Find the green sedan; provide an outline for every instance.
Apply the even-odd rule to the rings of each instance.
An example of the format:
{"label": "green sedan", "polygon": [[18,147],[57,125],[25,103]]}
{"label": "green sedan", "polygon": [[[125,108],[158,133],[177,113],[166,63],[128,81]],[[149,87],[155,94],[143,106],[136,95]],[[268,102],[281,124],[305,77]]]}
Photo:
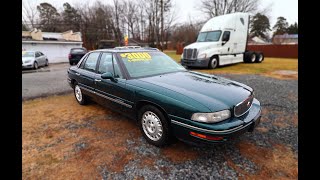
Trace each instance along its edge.
{"label": "green sedan", "polygon": [[144,137],[149,143],[158,146],[163,146],[169,144],[174,137],[186,142],[194,144],[205,143],[210,144],[224,142],[235,136],[247,132],[252,132],[259,123],[261,116],[261,109],[260,102],[255,98],[253,89],[244,84],[213,75],[189,71],[165,54],[158,50],[153,48],[137,48],[121,47],[123,48],[104,49],[92,51],[88,53],[81,59],[77,65],[68,69],[68,81],[70,85],[74,90],[75,99],[80,105],[84,105],[90,100],[97,102],[128,117],[137,121]]}

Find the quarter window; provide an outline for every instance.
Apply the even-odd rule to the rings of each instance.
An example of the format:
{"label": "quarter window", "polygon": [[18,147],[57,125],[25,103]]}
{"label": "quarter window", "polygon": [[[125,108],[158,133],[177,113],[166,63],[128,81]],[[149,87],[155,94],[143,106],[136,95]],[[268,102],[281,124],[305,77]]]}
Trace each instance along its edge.
{"label": "quarter window", "polygon": [[92,71],[94,72],[96,68],[97,61],[100,53],[93,53],[89,54],[87,58],[83,67],[83,69],[90,70],[88,71]]}

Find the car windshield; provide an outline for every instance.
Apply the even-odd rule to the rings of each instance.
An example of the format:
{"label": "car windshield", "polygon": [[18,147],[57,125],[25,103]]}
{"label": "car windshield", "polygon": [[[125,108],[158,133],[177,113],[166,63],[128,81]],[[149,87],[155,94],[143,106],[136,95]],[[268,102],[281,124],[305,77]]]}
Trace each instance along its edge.
{"label": "car windshield", "polygon": [[80,48],[76,49],[71,49],[71,52],[74,53],[80,53],[85,52],[85,50]]}
{"label": "car windshield", "polygon": [[22,51],[22,57],[34,57],[34,52],[30,52]]}
{"label": "car windshield", "polygon": [[212,31],[206,32],[202,32],[198,35],[197,42],[212,42],[217,41],[219,40],[221,35],[221,31],[220,30],[218,31]]}
{"label": "car windshield", "polygon": [[184,67],[177,63],[175,61],[165,54],[161,52],[125,52],[121,53],[118,53],[118,54],[120,58],[123,62],[130,76],[130,77],[135,78],[146,76],[150,76],[168,73],[182,71],[187,71]]}

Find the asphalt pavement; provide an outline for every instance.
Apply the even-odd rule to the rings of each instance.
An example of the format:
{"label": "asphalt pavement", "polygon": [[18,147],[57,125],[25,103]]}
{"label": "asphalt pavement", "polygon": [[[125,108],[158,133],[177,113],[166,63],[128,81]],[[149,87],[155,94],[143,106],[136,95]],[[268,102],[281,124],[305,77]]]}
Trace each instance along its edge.
{"label": "asphalt pavement", "polygon": [[51,64],[47,67],[42,67],[37,70],[32,70],[28,69],[26,70],[22,70],[22,100],[32,99],[40,97],[44,97],[52,95],[56,95],[68,93],[72,92],[72,88],[68,85],[67,78],[67,70],[70,66],[69,63],[61,63],[57,64]]}

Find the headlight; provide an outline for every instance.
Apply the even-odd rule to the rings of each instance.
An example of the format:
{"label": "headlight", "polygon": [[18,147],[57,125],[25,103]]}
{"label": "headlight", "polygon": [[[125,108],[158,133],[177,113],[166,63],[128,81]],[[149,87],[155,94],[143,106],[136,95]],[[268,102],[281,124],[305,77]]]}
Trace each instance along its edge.
{"label": "headlight", "polygon": [[30,60],[26,60],[25,63],[30,63],[32,61]]}
{"label": "headlight", "polygon": [[197,57],[200,58],[206,58],[207,56],[207,54],[205,53],[201,54]]}
{"label": "headlight", "polygon": [[199,122],[210,123],[214,123],[222,121],[231,117],[231,113],[230,110],[222,110],[224,111],[220,111],[212,113],[194,113],[191,118],[191,120],[197,121]]}

